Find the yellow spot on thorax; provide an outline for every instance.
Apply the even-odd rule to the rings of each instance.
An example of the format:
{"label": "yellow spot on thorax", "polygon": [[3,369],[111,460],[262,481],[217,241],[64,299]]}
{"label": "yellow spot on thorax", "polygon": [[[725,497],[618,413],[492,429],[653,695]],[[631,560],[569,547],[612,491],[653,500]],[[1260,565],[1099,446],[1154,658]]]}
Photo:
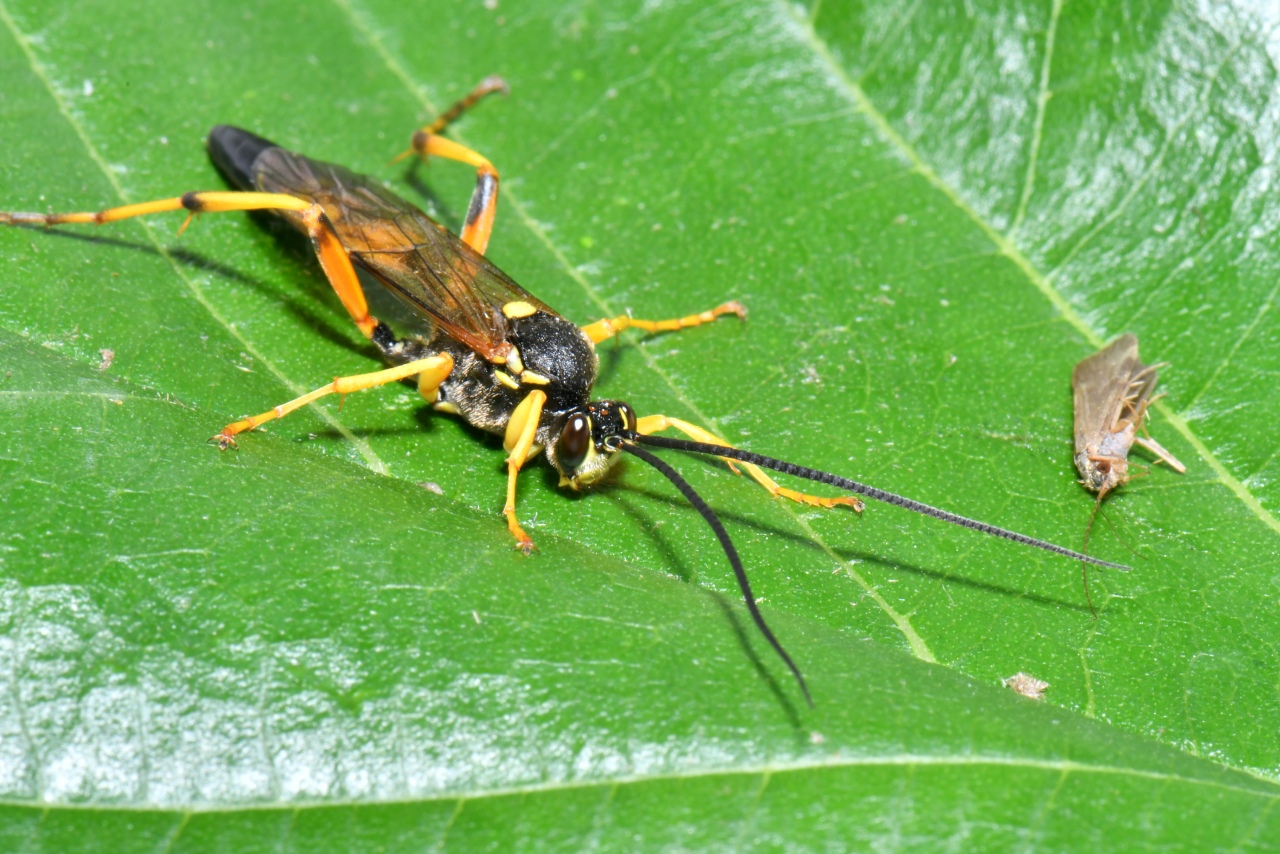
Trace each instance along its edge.
{"label": "yellow spot on thorax", "polygon": [[524,301],[513,301],[506,304],[502,307],[502,311],[505,316],[512,319],[516,319],[530,316],[536,313],[537,309],[529,303]]}

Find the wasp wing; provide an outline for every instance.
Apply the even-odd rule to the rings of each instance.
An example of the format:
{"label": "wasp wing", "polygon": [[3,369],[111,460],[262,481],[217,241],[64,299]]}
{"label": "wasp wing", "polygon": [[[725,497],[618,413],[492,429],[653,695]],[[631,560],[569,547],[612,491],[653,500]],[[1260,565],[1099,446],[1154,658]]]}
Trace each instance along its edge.
{"label": "wasp wing", "polygon": [[[490,361],[502,362],[510,349],[507,320],[501,307],[520,300],[552,315],[556,312],[526,291],[484,257],[415,206],[387,190],[371,179],[334,164],[317,161],[277,147],[264,151],[253,163],[253,177],[260,191],[284,193],[319,203],[354,262],[376,277],[387,288],[449,335]],[[300,226],[299,214],[286,212],[286,217]]]}

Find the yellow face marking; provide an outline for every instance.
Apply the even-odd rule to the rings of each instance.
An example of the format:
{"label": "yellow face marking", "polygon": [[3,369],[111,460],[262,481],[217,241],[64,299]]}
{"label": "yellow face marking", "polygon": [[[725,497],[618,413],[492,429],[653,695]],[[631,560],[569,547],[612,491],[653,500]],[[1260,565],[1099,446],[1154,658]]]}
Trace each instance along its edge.
{"label": "yellow face marking", "polygon": [[550,385],[550,380],[544,376],[531,371],[526,371],[521,374],[521,381],[536,385]]}
{"label": "yellow face marking", "polygon": [[536,313],[537,309],[532,305],[524,301],[514,301],[508,303],[503,306],[502,311],[505,316],[512,319],[516,319],[530,316]]}
{"label": "yellow face marking", "polygon": [[438,401],[433,404],[433,408],[437,411],[453,415],[461,415],[461,412],[454,403],[447,401]]}
{"label": "yellow face marking", "polygon": [[518,349],[513,346],[508,354],[506,358],[506,363],[517,375],[524,372],[524,367]]}
{"label": "yellow face marking", "polygon": [[518,382],[505,372],[500,370],[495,370],[494,373],[495,378],[503,385],[514,390],[518,390],[520,387]]}

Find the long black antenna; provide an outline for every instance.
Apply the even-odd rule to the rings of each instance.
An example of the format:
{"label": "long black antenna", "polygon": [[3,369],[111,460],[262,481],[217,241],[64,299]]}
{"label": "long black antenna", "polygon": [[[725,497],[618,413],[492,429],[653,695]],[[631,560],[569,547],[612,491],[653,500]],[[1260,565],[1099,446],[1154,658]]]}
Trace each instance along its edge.
{"label": "long black antenna", "polygon": [[[836,475],[730,447],[658,436],[629,433],[623,438],[648,445],[733,459],[833,486],[864,496],[977,531],[1095,565],[1127,571],[1132,567],[1102,560],[1037,539],[955,514]],[[624,444],[623,448],[635,452]]]}
{"label": "long black antenna", "polygon": [[769,628],[757,606],[743,565],[738,553],[722,523],[714,512],[683,477],[664,461],[640,447],[626,442],[620,444],[621,449],[642,459],[665,475],[709,524],[719,541],[732,567],[747,607],[758,629],[792,672],[810,708],[814,705],[803,676],[796,665]]}

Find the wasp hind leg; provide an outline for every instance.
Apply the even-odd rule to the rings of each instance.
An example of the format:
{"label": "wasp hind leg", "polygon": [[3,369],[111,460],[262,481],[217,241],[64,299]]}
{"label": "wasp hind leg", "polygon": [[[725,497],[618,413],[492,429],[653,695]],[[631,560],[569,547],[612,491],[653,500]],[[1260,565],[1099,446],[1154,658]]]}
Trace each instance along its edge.
{"label": "wasp hind leg", "polygon": [[[865,508],[864,502],[850,495],[831,498],[812,495],[781,487],[758,467],[749,463],[737,462],[721,457],[737,474],[737,465],[743,466],[752,478],[772,495],[807,505],[828,508],[847,505],[860,514]],[[726,442],[707,430],[682,420],[662,415],[654,415],[639,418],[635,432],[646,435],[674,428],[696,441],[725,446]]]}
{"label": "wasp hind leg", "polygon": [[737,301],[730,301],[710,310],[679,318],[655,321],[632,318],[628,315],[621,315],[614,318],[601,320],[583,327],[582,330],[594,343],[598,344],[613,337],[628,328],[637,328],[650,333],[681,330],[709,323],[724,315],[733,314],[744,320],[746,316],[746,308]]}
{"label": "wasp hind leg", "polygon": [[327,278],[350,316],[365,337],[372,338],[379,323],[369,313],[366,299],[349,257],[320,206],[289,195],[258,192],[190,192],[181,196],[90,212],[44,214],[0,212],[0,224],[24,225],[103,224],[161,212],[184,210],[189,214],[179,233],[186,228],[196,214],[205,213],[258,210],[293,211],[299,213]]}
{"label": "wasp hind leg", "polygon": [[301,407],[329,394],[343,395],[414,377],[418,378],[419,390],[426,396],[433,394],[440,384],[447,378],[453,367],[453,360],[448,354],[442,354],[425,358],[384,370],[352,376],[335,378],[331,383],[258,415],[229,424],[210,440],[223,449],[236,446],[235,437],[241,433],[255,429],[266,422],[280,418]]}
{"label": "wasp hind leg", "polygon": [[414,133],[410,148],[394,159],[393,163],[416,153],[424,161],[433,156],[459,161],[477,169],[477,180],[460,238],[479,253],[484,254],[491,235],[497,207],[499,178],[497,170],[489,160],[473,150],[440,135],[446,127],[482,98],[493,92],[508,93],[507,84],[500,77],[490,76],[433,122]]}
{"label": "wasp hind leg", "polygon": [[[293,211],[299,213],[328,280],[356,326],[385,353],[397,343],[389,329],[369,313],[366,299],[349,257],[320,206],[288,195],[257,192],[191,192],[181,196],[91,212],[52,214],[18,213],[0,213],[0,224],[29,225],[102,224],[160,212],[186,210],[189,215],[182,229],[199,213],[259,210]],[[452,371],[453,359],[445,354],[417,358],[392,368],[366,374],[337,378],[331,383],[259,415],[229,424],[211,440],[224,449],[236,445],[235,436],[289,413],[327,394],[345,394],[417,376],[420,393],[429,400],[436,399],[438,387]]]}

